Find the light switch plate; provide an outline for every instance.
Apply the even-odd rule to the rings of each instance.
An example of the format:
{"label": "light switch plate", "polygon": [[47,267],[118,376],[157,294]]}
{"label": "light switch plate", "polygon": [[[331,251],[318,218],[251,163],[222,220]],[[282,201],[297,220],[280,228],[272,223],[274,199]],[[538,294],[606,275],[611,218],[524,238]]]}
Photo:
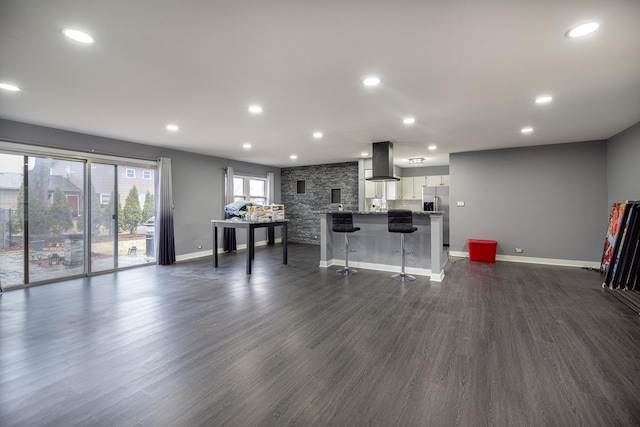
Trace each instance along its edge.
{"label": "light switch plate", "polygon": [[463,201],[457,201],[457,206],[459,207],[463,207],[465,206],[465,202]]}

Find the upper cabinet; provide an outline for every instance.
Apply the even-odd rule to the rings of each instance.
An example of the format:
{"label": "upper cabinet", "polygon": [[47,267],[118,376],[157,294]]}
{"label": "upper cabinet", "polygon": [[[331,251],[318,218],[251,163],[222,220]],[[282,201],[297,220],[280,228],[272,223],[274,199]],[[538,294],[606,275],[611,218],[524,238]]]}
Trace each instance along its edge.
{"label": "upper cabinet", "polygon": [[382,198],[384,194],[385,188],[384,182],[368,181],[366,179],[372,177],[372,170],[366,168],[364,172],[365,173],[365,198]]}
{"label": "upper cabinet", "polygon": [[385,183],[386,199],[387,201],[400,199],[401,191],[401,181],[387,181]]}
{"label": "upper cabinet", "polygon": [[426,185],[426,177],[422,176],[418,176],[414,177],[402,177],[402,199],[409,200],[421,200],[422,196],[422,187]]}
{"label": "upper cabinet", "polygon": [[449,186],[450,184],[450,176],[448,175],[437,175],[435,176],[427,176],[426,179],[427,184],[426,185],[430,187],[441,186]]}

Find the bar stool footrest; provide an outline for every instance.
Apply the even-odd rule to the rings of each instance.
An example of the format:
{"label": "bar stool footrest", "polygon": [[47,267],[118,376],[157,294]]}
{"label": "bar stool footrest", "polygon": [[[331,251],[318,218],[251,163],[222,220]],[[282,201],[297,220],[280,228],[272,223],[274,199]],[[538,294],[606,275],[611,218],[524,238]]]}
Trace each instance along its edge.
{"label": "bar stool footrest", "polygon": [[394,280],[403,281],[413,281],[417,279],[413,276],[405,273],[400,273],[398,274],[393,275],[390,277]]}

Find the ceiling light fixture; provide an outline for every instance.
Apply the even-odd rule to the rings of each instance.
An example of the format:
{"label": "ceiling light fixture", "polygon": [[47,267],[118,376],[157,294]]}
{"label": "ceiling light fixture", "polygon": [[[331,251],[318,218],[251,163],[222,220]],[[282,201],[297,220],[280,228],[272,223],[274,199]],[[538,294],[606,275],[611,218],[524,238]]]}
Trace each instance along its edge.
{"label": "ceiling light fixture", "polygon": [[168,124],[166,127],[166,129],[172,132],[175,132],[179,130],[179,127],[177,125],[173,124]]}
{"label": "ceiling light fixture", "polygon": [[323,137],[323,134],[320,132],[314,132],[313,135],[314,138],[319,139]]}
{"label": "ceiling light fixture", "polygon": [[531,127],[525,127],[521,129],[521,133],[522,133],[526,134],[531,133],[533,132],[533,128]]}
{"label": "ceiling light fixture", "polygon": [[574,38],[581,37],[585,36],[595,31],[599,28],[599,24],[596,22],[591,22],[579,25],[567,31],[566,36],[570,38]]}
{"label": "ceiling light fixture", "polygon": [[369,76],[371,77],[368,77],[363,80],[363,84],[366,86],[375,86],[379,84],[380,83],[380,79],[379,78],[374,76]]}
{"label": "ceiling light fixture", "polygon": [[363,157],[367,157],[368,155],[368,153],[366,152],[362,152],[361,155]]}
{"label": "ceiling light fixture", "polygon": [[249,149],[253,146],[249,143],[244,143],[242,147],[245,149]]}
{"label": "ceiling light fixture", "polygon": [[408,118],[403,119],[403,123],[407,125],[414,124],[415,122],[415,118],[411,117],[406,117]]}
{"label": "ceiling light fixture", "polygon": [[437,146],[432,144],[433,145],[429,145],[428,148],[428,149],[432,151],[437,149]]}
{"label": "ceiling light fixture", "polygon": [[251,105],[248,107],[248,111],[253,114],[258,114],[262,113],[262,107],[254,104],[255,105]]}
{"label": "ceiling light fixture", "polygon": [[82,31],[68,28],[63,30],[63,33],[69,38],[78,42],[85,44],[90,44],[94,43],[94,39],[88,34]]}
{"label": "ceiling light fixture", "polygon": [[297,155],[293,154],[291,156],[290,154],[290,159],[295,160],[297,159]]}
{"label": "ceiling light fixture", "polygon": [[0,88],[9,91],[20,91],[20,88],[17,86],[12,84],[6,83],[0,83]]}
{"label": "ceiling light fixture", "polygon": [[553,98],[551,96],[547,95],[543,95],[535,99],[535,103],[540,104],[546,103],[550,102]]}
{"label": "ceiling light fixture", "polygon": [[409,158],[409,164],[412,165],[422,165],[424,162],[424,158],[420,158],[422,157],[418,158]]}

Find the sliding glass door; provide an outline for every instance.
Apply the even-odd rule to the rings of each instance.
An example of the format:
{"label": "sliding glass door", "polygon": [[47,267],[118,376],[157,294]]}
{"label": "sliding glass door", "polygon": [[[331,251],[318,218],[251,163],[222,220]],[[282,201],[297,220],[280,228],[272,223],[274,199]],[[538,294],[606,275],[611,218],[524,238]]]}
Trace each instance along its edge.
{"label": "sliding glass door", "polygon": [[22,207],[17,203],[23,192],[23,184],[24,178],[23,174],[25,160],[24,156],[13,155],[0,153],[0,277],[0,284],[4,289],[14,286],[21,285],[24,281],[25,260],[23,242],[23,229],[24,219]]}
{"label": "sliding glass door", "polygon": [[91,263],[90,267],[92,272],[99,272],[113,270],[117,267],[117,240],[118,236],[117,227],[116,178],[116,166],[107,164],[91,163],[91,194],[90,207],[92,220],[90,229],[91,241]]}
{"label": "sliding glass door", "polygon": [[115,270],[132,266],[155,263],[155,169],[150,164],[146,166],[95,162],[91,160],[16,155],[0,152],[0,284],[4,289],[35,283],[39,283]]}
{"label": "sliding glass door", "polygon": [[90,203],[92,215],[91,240],[91,272],[99,272],[155,262],[154,240],[155,236],[155,170],[133,166],[95,163],[91,163],[91,181],[92,195]]}

